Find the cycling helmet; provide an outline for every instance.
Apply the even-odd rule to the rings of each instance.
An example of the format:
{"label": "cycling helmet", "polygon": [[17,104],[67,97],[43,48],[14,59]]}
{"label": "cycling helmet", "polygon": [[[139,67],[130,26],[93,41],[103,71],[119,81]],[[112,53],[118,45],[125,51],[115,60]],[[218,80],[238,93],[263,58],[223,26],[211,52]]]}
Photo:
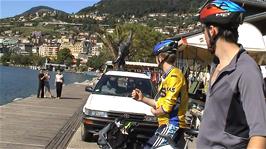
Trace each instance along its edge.
{"label": "cycling helmet", "polygon": [[162,41],[156,44],[154,48],[153,49],[153,53],[156,57],[157,56],[162,52],[166,52],[170,54],[174,54],[176,53],[176,49],[178,46],[178,42],[176,41],[167,39],[167,40]]}
{"label": "cycling helmet", "polygon": [[225,27],[229,27],[236,28],[242,23],[243,19],[244,19],[243,14],[246,11],[241,7],[236,4],[237,3],[232,2],[229,0],[209,0],[202,8],[200,11],[199,19],[201,23],[208,25],[216,25]]}

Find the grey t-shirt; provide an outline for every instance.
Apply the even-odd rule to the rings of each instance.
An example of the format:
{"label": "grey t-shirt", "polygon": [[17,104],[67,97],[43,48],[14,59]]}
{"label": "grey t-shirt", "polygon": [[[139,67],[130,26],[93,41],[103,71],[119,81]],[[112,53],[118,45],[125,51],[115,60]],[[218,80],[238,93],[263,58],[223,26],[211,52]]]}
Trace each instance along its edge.
{"label": "grey t-shirt", "polygon": [[209,88],[202,121],[200,127],[197,145],[197,149],[217,148],[221,149],[222,148],[246,148],[250,137],[255,136],[266,136],[266,102],[265,97],[266,93],[265,86],[260,70],[255,61],[249,56],[245,50],[241,48],[237,55],[233,58],[229,65],[224,68],[219,74],[216,80]]}

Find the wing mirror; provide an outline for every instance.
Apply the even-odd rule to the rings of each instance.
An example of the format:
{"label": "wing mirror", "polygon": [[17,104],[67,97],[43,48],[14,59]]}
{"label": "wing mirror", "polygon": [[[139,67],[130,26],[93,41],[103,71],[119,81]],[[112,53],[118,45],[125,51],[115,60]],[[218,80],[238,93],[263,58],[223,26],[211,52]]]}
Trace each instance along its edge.
{"label": "wing mirror", "polygon": [[89,86],[86,86],[85,89],[85,91],[89,92],[93,92],[93,87]]}

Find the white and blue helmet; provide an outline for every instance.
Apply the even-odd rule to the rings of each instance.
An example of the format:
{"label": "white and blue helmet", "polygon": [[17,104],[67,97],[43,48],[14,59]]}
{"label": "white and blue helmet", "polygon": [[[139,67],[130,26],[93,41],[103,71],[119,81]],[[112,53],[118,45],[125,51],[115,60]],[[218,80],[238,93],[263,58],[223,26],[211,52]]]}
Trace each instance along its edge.
{"label": "white and blue helmet", "polygon": [[174,40],[167,39],[167,40],[162,41],[156,44],[153,49],[153,54],[156,56],[163,52],[165,52],[171,54],[175,54],[178,46],[178,41],[174,41]]}

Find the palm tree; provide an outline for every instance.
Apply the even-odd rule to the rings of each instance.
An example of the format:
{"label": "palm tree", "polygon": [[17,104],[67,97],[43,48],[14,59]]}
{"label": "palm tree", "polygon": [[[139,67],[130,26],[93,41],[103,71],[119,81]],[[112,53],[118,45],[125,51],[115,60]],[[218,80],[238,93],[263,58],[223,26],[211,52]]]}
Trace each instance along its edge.
{"label": "palm tree", "polygon": [[[120,26],[117,26],[115,29],[114,33],[112,33],[112,34],[102,30],[98,31],[100,32],[95,34],[102,40],[102,41],[108,50],[111,54],[113,59],[116,59],[118,55],[118,48],[121,43],[126,40],[127,33],[128,31],[124,29]],[[131,38],[132,36],[132,31],[130,34]]]}

